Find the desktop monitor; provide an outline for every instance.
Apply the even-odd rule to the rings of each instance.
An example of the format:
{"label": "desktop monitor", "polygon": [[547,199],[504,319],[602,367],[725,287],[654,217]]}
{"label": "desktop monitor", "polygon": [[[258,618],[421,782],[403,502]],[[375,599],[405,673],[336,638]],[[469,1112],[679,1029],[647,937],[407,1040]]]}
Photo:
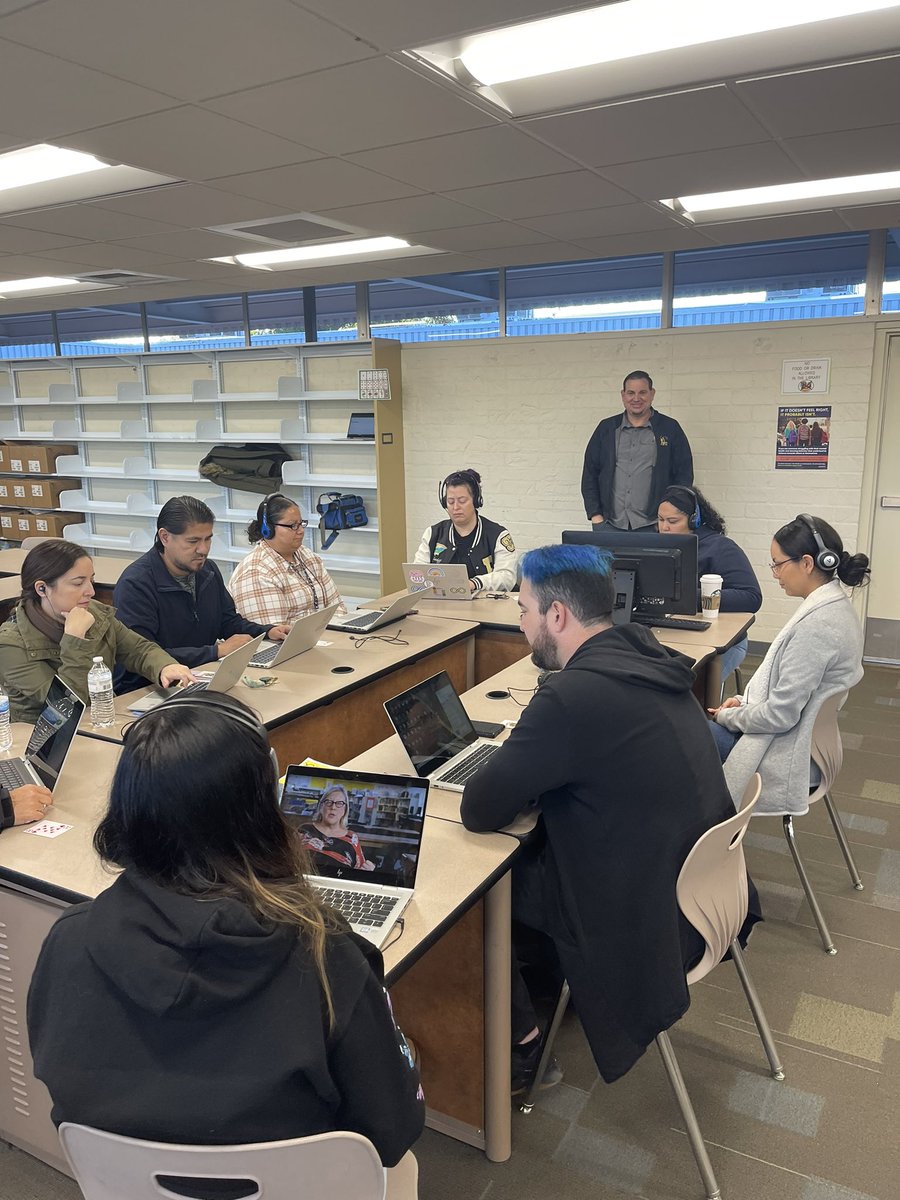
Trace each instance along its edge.
{"label": "desktop monitor", "polygon": [[602,525],[589,530],[563,531],[562,543],[595,545],[612,553],[614,557],[616,604],[613,616],[616,623],[628,621],[632,616],[647,617],[671,614],[678,615],[695,615],[698,611],[698,556],[696,534],[663,534],[648,532],[621,531],[606,529]]}

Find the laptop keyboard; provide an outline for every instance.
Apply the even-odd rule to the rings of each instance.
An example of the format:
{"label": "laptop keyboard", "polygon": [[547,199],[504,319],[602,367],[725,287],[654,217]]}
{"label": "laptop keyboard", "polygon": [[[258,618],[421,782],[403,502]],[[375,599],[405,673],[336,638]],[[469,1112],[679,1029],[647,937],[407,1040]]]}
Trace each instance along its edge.
{"label": "laptop keyboard", "polygon": [[191,695],[208,689],[209,681],[199,681],[181,687],[177,689],[173,696],[166,697],[171,700],[177,696]]}
{"label": "laptop keyboard", "polygon": [[502,747],[498,745],[483,745],[447,772],[442,774],[434,780],[439,785],[443,783],[464,784],[474,775],[478,772],[488,759]]}
{"label": "laptop keyboard", "polygon": [[7,791],[24,786],[34,781],[25,773],[21,769],[16,763],[0,760],[0,786],[4,787]]}
{"label": "laptop keyboard", "polygon": [[270,665],[281,647],[281,643],[276,643],[270,647],[259,651],[253,656],[248,665],[252,668],[266,667]]}
{"label": "laptop keyboard", "polygon": [[364,613],[360,615],[340,623],[340,628],[344,629],[348,628],[353,629],[365,629],[381,616],[382,612],[377,610]]}
{"label": "laptop keyboard", "polygon": [[341,912],[351,925],[355,925],[376,928],[382,927],[392,914],[398,902],[397,897],[381,896],[375,894],[354,892],[350,890],[329,888],[315,884],[318,893],[324,901]]}

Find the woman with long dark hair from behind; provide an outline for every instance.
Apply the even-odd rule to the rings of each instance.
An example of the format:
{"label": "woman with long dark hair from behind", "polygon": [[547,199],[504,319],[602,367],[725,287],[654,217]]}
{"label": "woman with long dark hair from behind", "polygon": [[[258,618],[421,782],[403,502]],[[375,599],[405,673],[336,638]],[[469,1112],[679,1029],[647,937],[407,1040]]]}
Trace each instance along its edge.
{"label": "woman with long dark hair from behind", "polygon": [[105,863],[124,870],[93,902],[68,908],[53,927],[42,949],[29,994],[28,1021],[35,1072],[52,1094],[54,1122],[70,1121],[149,1140],[210,1145],[279,1140],[333,1130],[357,1131],[370,1139],[387,1167],[397,1163],[421,1133],[425,1114],[418,1079],[390,1013],[382,982],[382,956],[322,903],[305,877],[310,860],[276,804],[277,774],[264,729],[245,706],[230,696],[206,694],[177,698],[136,722],[128,733],[111,789],[109,809],[95,833],[94,846]]}
{"label": "woman with long dark hair from behind", "polygon": [[807,811],[810,786],[818,782],[818,776],[811,776],[811,739],[816,716],[825,699],[850,690],[862,677],[863,634],[860,623],[841,585],[852,588],[867,582],[870,561],[865,554],[850,555],[833,527],[820,518],[803,513],[776,531],[770,548],[772,573],[787,596],[800,598],[803,602],[776,636],[742,696],[733,697],[713,711],[713,732],[725,765],[725,776],[737,803],[751,775],[758,770],[762,777],[762,792],[756,813],[799,816]]}

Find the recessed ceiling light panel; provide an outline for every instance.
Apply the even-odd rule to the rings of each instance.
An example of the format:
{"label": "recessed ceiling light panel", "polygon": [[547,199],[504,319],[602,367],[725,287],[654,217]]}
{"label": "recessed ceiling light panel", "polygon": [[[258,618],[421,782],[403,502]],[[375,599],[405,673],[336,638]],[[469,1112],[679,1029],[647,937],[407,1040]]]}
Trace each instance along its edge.
{"label": "recessed ceiling light panel", "polygon": [[667,207],[696,224],[702,224],[755,217],[817,211],[841,206],[884,203],[900,198],[900,171],[775,185],[715,193],[692,195],[662,201]]}
{"label": "recessed ceiling light panel", "polygon": [[351,260],[360,262],[411,255],[439,253],[431,248],[413,245],[400,238],[385,236],[381,237],[359,238],[340,242],[322,243],[215,258],[211,261],[270,271],[299,269],[306,265],[325,265],[329,263]]}

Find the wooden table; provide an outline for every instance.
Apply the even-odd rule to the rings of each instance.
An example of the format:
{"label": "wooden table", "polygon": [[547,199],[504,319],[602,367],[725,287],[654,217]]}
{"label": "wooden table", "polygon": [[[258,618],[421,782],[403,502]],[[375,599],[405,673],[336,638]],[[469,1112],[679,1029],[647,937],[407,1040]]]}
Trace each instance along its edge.
{"label": "wooden table", "polygon": [[[530,653],[526,639],[520,630],[519,613],[516,593],[480,593],[470,601],[457,601],[436,599],[423,596],[420,611],[424,614],[477,623],[478,628],[475,643],[475,666],[474,683],[489,678],[505,667]],[[401,590],[377,600],[367,601],[362,607],[381,607],[407,593]]]}
{"label": "wooden table", "polygon": [[713,647],[714,655],[707,660],[703,677],[704,691],[700,698],[705,707],[717,707],[720,702],[722,684],[721,673],[721,654],[733,645],[742,640],[755,620],[755,613],[725,613],[710,622],[709,629],[702,631],[678,630],[670,628],[651,627],[655,635],[664,644],[693,655],[702,647]]}
{"label": "wooden table", "polygon": [[[510,1154],[509,1060],[510,1034],[510,895],[508,869],[520,846],[517,840],[503,834],[475,835],[450,822],[426,816],[415,896],[405,911],[403,935],[385,951],[385,964],[395,1010],[420,1048],[431,1125],[484,1148],[491,1159],[504,1161]],[[122,746],[95,738],[76,738],[47,817],[73,827],[53,840],[27,834],[27,826],[6,830],[0,837],[0,978],[3,990],[1,1015],[7,1034],[17,1040],[8,1049],[15,1087],[0,1090],[0,1136],[68,1174],[50,1116],[50,1103],[45,1087],[34,1079],[25,1026],[25,1002],[38,951],[53,922],[69,904],[93,897],[110,885],[116,875],[104,869],[94,853],[90,839],[106,805],[109,786]],[[28,725],[13,725],[15,752],[21,752],[31,731]]]}

